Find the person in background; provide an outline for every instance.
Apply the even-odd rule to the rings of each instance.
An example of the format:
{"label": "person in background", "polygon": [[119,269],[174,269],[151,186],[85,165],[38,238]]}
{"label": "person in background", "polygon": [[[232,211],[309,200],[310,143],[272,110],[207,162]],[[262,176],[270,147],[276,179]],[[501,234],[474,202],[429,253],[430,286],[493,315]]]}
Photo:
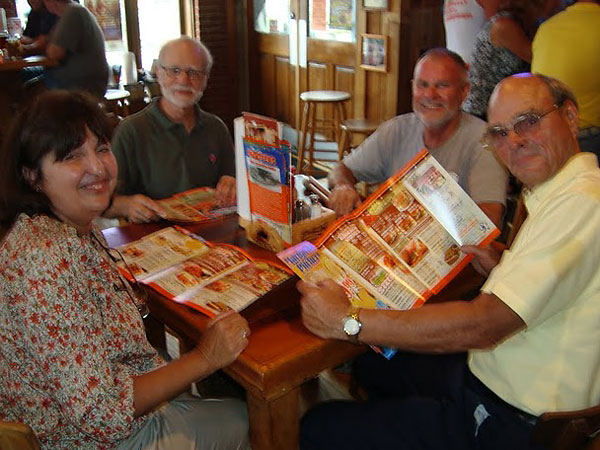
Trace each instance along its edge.
{"label": "person in background", "polygon": [[453,175],[458,182],[496,225],[500,224],[505,203],[507,184],[507,173],[491,154],[482,148],[479,141],[485,128],[485,122],[461,111],[460,106],[469,91],[466,65],[460,56],[444,48],[436,48],[428,51],[419,59],[415,67],[412,83],[412,101],[413,113],[403,114],[385,122],[355,150],[344,158],[329,174],[329,182],[332,189],[329,205],[339,215],[348,214],[360,204],[360,198],[353,185],[358,181],[377,183],[383,182],[399,170],[425,147],[445,169]]}
{"label": "person in background", "polygon": [[479,5],[481,0],[445,0],[443,8],[443,18],[445,30],[446,42],[446,48],[460,55],[467,64],[471,63],[472,52],[477,34],[485,22],[485,16],[483,8]]}
{"label": "person in background", "polygon": [[[485,120],[487,107],[489,98],[496,84],[505,77],[525,70],[531,61],[531,40],[534,36],[537,19],[542,15],[548,0],[504,0],[500,4],[496,12],[486,23],[477,36],[472,58],[472,63],[469,69],[469,78],[471,85],[471,89],[463,105],[463,110]],[[487,12],[492,12],[491,5]]]}
{"label": "person in background", "polygon": [[202,400],[184,393],[192,383],[233,362],[248,343],[249,328],[246,320],[236,313],[226,313],[211,321],[194,349],[176,360],[166,363],[147,340],[136,297],[127,281],[120,275],[102,234],[91,222],[108,207],[116,182],[117,166],[110,148],[110,128],[96,99],[85,93],[54,90],[41,93],[16,120],[3,148],[0,172],[0,224],[5,232],[0,245],[0,420],[21,422],[30,426],[45,449],[204,449],[235,450],[248,449],[248,423],[245,403],[232,399]]}
{"label": "person in background", "polygon": [[533,55],[531,68],[532,72],[550,76],[562,81],[573,89],[579,105],[579,132],[578,139],[581,150],[593,152],[600,158],[600,0],[579,0],[573,5],[543,23],[538,30],[533,41],[532,50]]}
{"label": "person in background", "polygon": [[105,213],[105,217],[124,217],[134,222],[145,222],[158,220],[163,213],[162,208],[153,200],[165,198],[196,187],[207,186],[215,188],[216,199],[223,204],[234,204],[236,195],[234,148],[230,133],[221,119],[201,109],[197,104],[206,88],[213,61],[209,50],[198,40],[185,36],[168,42],[161,48],[156,69],[162,95],[142,111],[127,118],[117,128],[112,144],[119,167],[119,182],[116,196],[110,209]]}
{"label": "person in background", "polygon": [[46,10],[60,17],[50,36],[46,49],[46,56],[59,62],[58,67],[46,68],[44,75],[44,82],[49,89],[80,89],[90,92],[101,100],[106,92],[108,81],[108,65],[106,60],[104,38],[101,28],[92,14],[83,6],[72,0],[44,0]]}
{"label": "person in background", "polygon": [[343,289],[331,280],[318,283],[299,282],[303,324],[320,338],[345,340],[401,349],[390,361],[372,352],[357,362],[357,380],[370,393],[368,402],[332,402],[319,405],[303,418],[301,426],[301,449],[441,450],[540,449],[529,441],[538,417],[544,412],[578,410],[600,404],[600,238],[600,172],[596,156],[580,152],[577,142],[577,108],[574,96],[562,82],[537,75],[521,74],[503,80],[493,91],[488,112],[489,123],[484,140],[491,150],[525,186],[524,201],[529,214],[510,249],[499,255],[491,248],[464,247],[465,252],[475,254],[479,269],[489,278],[473,301],[455,301],[433,304],[406,311],[352,308]]}
{"label": "person in background", "polygon": [[49,34],[58,19],[56,15],[49,12],[45,7],[43,0],[28,0],[31,10],[28,15],[26,27],[21,38],[24,54],[29,55],[40,54],[44,54],[46,49]]}

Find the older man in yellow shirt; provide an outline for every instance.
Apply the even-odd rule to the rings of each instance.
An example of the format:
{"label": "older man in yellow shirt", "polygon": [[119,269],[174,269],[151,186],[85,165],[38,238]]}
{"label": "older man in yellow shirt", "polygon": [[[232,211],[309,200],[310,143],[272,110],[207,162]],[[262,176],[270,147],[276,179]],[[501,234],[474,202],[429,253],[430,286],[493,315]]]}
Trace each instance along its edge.
{"label": "older man in yellow shirt", "polygon": [[490,276],[477,297],[471,302],[456,301],[429,305],[407,311],[351,309],[343,289],[330,280],[316,284],[299,282],[304,326],[320,337],[364,342],[373,345],[391,346],[406,351],[387,361],[372,353],[369,369],[357,372],[367,374],[365,387],[371,395],[367,403],[335,402],[318,406],[302,419],[301,449],[435,449],[443,450],[539,449],[529,441],[538,416],[544,412],[580,409],[600,404],[600,171],[595,155],[580,152],[577,141],[577,100],[563,83],[541,75],[521,74],[504,79],[494,91],[490,101],[485,141],[494,153],[524,185],[525,204],[529,214],[510,249],[499,255],[491,249],[464,248],[478,257],[478,267]]}

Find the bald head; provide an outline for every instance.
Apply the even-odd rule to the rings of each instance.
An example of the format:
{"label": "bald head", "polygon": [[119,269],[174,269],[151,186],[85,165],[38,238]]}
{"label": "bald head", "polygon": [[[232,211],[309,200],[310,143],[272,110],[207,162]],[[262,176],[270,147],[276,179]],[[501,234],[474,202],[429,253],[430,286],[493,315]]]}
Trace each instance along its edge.
{"label": "bald head", "polygon": [[198,57],[205,61],[206,67],[203,69],[209,72],[212,69],[213,61],[212,55],[207,47],[199,40],[186,36],[181,36],[180,38],[174,39],[167,42],[161,47],[158,58],[160,63],[164,65],[164,62],[172,52],[184,51],[189,54],[197,53]]}
{"label": "bald head", "polygon": [[565,85],[551,78],[527,73],[512,76],[505,79],[496,86],[490,99],[488,111],[489,126],[485,136],[498,157],[521,182],[531,188],[547,180],[563,167],[569,158],[579,151],[577,140],[577,109],[572,93]]}

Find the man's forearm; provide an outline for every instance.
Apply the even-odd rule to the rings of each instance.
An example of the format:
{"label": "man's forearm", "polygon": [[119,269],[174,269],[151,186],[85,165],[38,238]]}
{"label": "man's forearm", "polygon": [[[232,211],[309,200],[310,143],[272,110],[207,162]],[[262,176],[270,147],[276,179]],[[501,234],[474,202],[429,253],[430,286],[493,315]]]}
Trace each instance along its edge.
{"label": "man's forearm", "polygon": [[329,188],[332,189],[336,186],[341,185],[346,185],[353,186],[357,181],[353,174],[344,164],[340,162],[334,168],[329,174],[328,177]]}
{"label": "man's forearm", "polygon": [[458,301],[427,305],[421,308],[408,311],[360,310],[360,319],[363,325],[359,336],[360,340],[366,343],[391,347],[411,351],[429,353],[448,353],[495,347],[497,343],[525,326],[521,318],[500,300],[491,294],[482,294],[471,302]]}

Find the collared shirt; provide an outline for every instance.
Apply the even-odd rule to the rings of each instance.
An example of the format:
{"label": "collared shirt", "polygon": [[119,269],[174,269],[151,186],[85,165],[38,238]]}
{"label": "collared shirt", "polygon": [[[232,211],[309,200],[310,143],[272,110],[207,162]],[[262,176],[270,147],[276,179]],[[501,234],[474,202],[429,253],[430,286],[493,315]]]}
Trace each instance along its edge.
{"label": "collared shirt", "polygon": [[42,214],[32,218],[22,213],[0,245],[0,374],[0,420],[21,422],[30,425],[45,449],[111,449],[140,428],[148,416],[134,417],[133,378],[162,366],[164,362],[147,341],[144,328],[129,287],[119,275],[113,262],[103,248],[107,244],[98,229],[91,230],[94,235],[79,236],[74,228]]}
{"label": "collared shirt", "polygon": [[548,411],[575,410],[597,405],[600,400],[600,171],[595,154],[579,153],[574,156],[550,179],[532,189],[525,192],[525,204],[529,214],[510,249],[504,252],[500,263],[492,272],[481,291],[495,295],[515,312],[526,323],[526,328],[503,341],[493,349],[469,352],[469,365],[473,373],[487,386],[509,404],[535,415]]}
{"label": "collared shirt", "polygon": [[122,195],[143,194],[155,199],[165,198],[186,190],[203,186],[215,187],[221,176],[226,175],[235,177],[235,159],[232,139],[226,126],[219,118],[196,107],[196,123],[193,129],[188,133],[183,124],[171,121],[159,107],[159,99],[155,99],[150,105],[140,112],[125,119],[117,128],[112,141],[112,148],[119,166],[119,183],[116,190]]}

